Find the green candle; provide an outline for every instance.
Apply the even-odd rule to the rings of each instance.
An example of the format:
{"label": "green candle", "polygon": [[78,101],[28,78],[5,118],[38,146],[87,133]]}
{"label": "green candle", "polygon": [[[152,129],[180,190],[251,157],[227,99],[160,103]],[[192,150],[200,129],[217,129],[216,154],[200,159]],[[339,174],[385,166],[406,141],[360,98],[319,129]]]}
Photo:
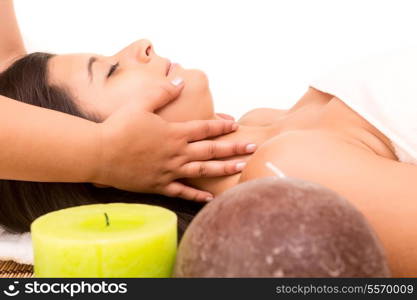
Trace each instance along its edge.
{"label": "green candle", "polygon": [[46,214],[36,219],[31,225],[31,231],[34,254],[34,277],[170,277],[175,259],[177,244],[177,217],[172,211],[156,206],[140,204],[116,203],[78,206],[59,210]]}

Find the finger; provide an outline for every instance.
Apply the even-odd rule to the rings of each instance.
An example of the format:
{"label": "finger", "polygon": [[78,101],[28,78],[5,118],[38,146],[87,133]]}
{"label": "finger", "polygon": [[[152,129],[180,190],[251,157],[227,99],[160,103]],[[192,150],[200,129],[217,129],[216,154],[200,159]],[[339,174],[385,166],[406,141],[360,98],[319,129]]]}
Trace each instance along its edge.
{"label": "finger", "polygon": [[246,165],[246,162],[242,160],[233,160],[229,161],[205,161],[201,162],[197,161],[190,162],[182,166],[177,173],[179,178],[191,178],[214,177],[232,175],[238,173],[242,171]]}
{"label": "finger", "polygon": [[166,196],[173,197],[177,197],[182,198],[187,200],[191,200],[201,202],[205,202],[209,201],[213,199],[213,195],[210,193],[193,188],[176,181],[169,183],[164,189],[163,188],[162,194]]}
{"label": "finger", "polygon": [[233,116],[223,113],[216,113],[217,116],[223,119],[229,120],[233,120],[234,122],[235,118]]}
{"label": "finger", "polygon": [[189,143],[185,151],[189,161],[204,160],[208,160],[216,158],[220,158],[253,153],[256,149],[256,145],[252,143],[248,143],[220,141],[215,141],[203,140],[205,141],[200,141]]}
{"label": "finger", "polygon": [[190,142],[204,139],[209,137],[213,137],[229,133],[234,131],[238,128],[238,124],[233,121],[229,120],[193,120],[195,121],[190,121],[178,123],[173,124],[184,134],[188,142]]}
{"label": "finger", "polygon": [[153,112],[163,107],[178,97],[184,87],[184,83],[183,79],[178,77],[169,82],[167,81],[162,81],[159,87],[159,89],[155,89],[149,92],[146,99],[141,99],[143,109],[149,112]]}

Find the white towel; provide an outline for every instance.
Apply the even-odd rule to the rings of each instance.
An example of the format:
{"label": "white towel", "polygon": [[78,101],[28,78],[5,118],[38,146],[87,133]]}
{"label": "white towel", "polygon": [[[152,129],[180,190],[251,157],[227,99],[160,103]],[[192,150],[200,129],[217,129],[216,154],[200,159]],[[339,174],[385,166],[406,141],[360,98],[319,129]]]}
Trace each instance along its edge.
{"label": "white towel", "polygon": [[21,234],[16,234],[8,233],[4,228],[0,227],[0,260],[12,260],[18,263],[25,264],[33,264],[33,255],[31,235],[29,231]]}
{"label": "white towel", "polygon": [[409,47],[372,56],[350,64],[342,66],[313,81],[310,85],[319,90],[336,96],[384,134],[394,146],[398,159],[403,162],[417,164],[417,47]]}

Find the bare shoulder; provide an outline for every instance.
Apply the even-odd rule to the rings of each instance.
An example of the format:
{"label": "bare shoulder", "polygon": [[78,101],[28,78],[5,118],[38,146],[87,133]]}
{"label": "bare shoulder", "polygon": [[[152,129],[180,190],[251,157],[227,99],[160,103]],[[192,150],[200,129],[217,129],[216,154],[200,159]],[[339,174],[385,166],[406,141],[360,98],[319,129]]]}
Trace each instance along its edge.
{"label": "bare shoulder", "polygon": [[283,133],[265,142],[249,160],[247,165],[241,175],[240,182],[260,177],[273,176],[274,174],[265,165],[266,162],[271,162],[278,168],[288,176],[295,177],[320,183],[327,182],[336,176],[333,175],[338,172],[345,172],[344,169],[349,170],[353,160],[362,160],[361,162],[357,161],[358,164],[368,163],[369,159],[372,159],[371,153],[363,148],[346,141],[338,135],[327,131],[317,130],[295,130]]}
{"label": "bare shoulder", "polygon": [[239,183],[261,177],[275,176],[275,174],[264,165],[267,161],[271,162],[287,176],[320,184],[334,191],[349,201],[362,212],[375,230],[386,251],[393,277],[417,275],[417,225],[415,221],[417,214],[417,191],[415,187],[417,180],[417,166],[386,158],[348,141],[335,136],[330,133],[317,130],[300,130],[288,132],[277,136],[260,146],[256,153],[252,155],[241,175]]}
{"label": "bare shoulder", "polygon": [[251,110],[242,116],[238,121],[238,123],[242,125],[253,126],[266,126],[270,125],[279,117],[288,111],[286,110],[267,108],[257,108],[252,110]]}
{"label": "bare shoulder", "polygon": [[251,110],[245,114],[238,120],[239,124],[251,126],[267,126],[272,124],[279,118],[285,114],[300,108],[308,104],[323,104],[327,102],[335,96],[331,95],[323,92],[312,87],[309,87],[302,97],[289,109],[258,108]]}

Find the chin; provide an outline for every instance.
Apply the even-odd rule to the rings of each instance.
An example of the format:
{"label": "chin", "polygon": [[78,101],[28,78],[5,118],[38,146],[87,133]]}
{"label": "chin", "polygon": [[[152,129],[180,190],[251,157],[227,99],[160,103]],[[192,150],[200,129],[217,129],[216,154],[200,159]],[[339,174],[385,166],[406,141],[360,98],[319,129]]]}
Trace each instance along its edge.
{"label": "chin", "polygon": [[203,71],[194,69],[188,69],[180,75],[184,78],[185,85],[179,97],[175,100],[159,110],[156,113],[169,122],[178,122],[194,120],[212,119],[214,115],[213,101],[209,87],[207,75]]}
{"label": "chin", "polygon": [[192,89],[207,90],[209,89],[209,82],[206,73],[198,69],[190,69],[185,71],[184,74],[185,88],[188,86],[194,88]]}

